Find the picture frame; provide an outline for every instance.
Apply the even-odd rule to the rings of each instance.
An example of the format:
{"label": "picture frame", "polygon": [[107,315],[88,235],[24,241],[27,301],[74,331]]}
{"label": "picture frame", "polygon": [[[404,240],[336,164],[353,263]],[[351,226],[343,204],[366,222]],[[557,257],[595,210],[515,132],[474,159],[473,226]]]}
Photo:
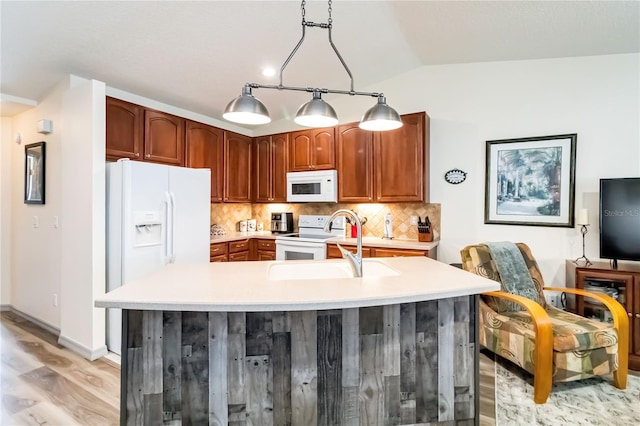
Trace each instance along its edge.
{"label": "picture frame", "polygon": [[569,134],[486,141],[485,219],[484,224],[528,225],[533,226],[574,227],[575,177],[575,166],[577,134]]}
{"label": "picture frame", "polygon": [[44,141],[25,145],[25,168],[24,191],[24,204],[45,204],[45,184],[46,162],[46,143]]}

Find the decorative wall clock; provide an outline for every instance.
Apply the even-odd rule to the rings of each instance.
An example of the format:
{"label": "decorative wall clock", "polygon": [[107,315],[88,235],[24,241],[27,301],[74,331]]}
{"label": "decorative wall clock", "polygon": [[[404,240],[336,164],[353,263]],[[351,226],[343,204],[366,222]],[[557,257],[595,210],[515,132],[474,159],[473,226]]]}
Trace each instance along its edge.
{"label": "decorative wall clock", "polygon": [[452,169],[446,172],[444,177],[445,177],[446,182],[450,183],[451,184],[458,184],[464,182],[466,178],[467,173],[461,170],[456,168],[457,169]]}

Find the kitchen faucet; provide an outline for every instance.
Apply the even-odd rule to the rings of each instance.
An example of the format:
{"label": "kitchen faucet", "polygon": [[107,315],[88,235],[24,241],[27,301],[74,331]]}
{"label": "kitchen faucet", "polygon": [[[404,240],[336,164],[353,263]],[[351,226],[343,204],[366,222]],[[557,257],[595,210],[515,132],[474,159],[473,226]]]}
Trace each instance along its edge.
{"label": "kitchen faucet", "polygon": [[362,225],[358,216],[354,211],[346,209],[339,209],[334,212],[327,221],[324,226],[324,231],[327,232],[331,231],[332,221],[339,216],[350,216],[353,220],[357,229],[357,252],[355,255],[342,247],[337,242],[336,245],[342,254],[343,258],[347,259],[353,271],[354,277],[362,277]]}

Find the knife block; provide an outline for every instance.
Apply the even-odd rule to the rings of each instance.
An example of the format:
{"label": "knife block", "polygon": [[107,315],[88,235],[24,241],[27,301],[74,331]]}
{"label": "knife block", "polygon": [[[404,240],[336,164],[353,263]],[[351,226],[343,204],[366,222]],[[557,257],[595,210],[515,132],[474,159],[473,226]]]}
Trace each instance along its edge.
{"label": "knife block", "polygon": [[433,240],[433,236],[432,232],[427,232],[423,233],[418,233],[418,241],[421,242],[432,242]]}

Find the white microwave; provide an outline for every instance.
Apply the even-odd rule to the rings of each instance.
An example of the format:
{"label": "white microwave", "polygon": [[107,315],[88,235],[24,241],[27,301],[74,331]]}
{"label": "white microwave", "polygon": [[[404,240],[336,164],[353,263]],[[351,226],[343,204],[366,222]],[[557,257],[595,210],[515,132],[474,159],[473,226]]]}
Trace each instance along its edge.
{"label": "white microwave", "polygon": [[298,172],[287,172],[287,202],[337,202],[337,170],[318,170],[320,171]]}

